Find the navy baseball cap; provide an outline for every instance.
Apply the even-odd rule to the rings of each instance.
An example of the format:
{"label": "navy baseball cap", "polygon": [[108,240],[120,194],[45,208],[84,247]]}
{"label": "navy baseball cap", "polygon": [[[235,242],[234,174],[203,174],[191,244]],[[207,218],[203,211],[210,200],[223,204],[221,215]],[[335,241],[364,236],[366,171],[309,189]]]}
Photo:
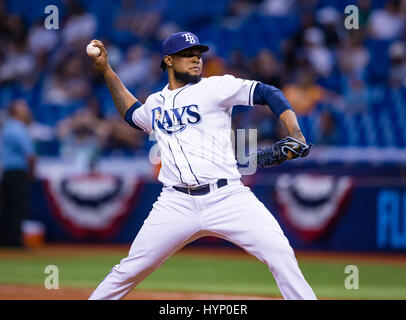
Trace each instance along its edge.
{"label": "navy baseball cap", "polygon": [[[167,55],[171,55],[181,51],[188,48],[195,48],[199,50],[203,53],[209,50],[208,46],[200,44],[198,37],[194,34],[190,32],[178,32],[172,34],[166,39],[164,41],[162,47],[162,52],[163,56]],[[163,59],[161,63],[161,67],[164,71],[166,69],[166,65]]]}

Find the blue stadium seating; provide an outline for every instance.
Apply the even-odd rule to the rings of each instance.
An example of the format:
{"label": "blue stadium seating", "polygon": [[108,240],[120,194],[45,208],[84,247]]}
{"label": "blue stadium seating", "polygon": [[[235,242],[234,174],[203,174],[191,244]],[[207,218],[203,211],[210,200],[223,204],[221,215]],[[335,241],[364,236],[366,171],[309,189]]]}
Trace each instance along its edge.
{"label": "blue stadium seating", "polygon": [[[390,61],[388,55],[388,48],[393,41],[386,41],[367,38],[364,44],[370,54],[370,62],[363,76],[371,95],[370,103],[364,113],[347,114],[325,104],[319,105],[311,114],[297,117],[303,132],[309,141],[317,140],[321,127],[321,113],[326,110],[333,114],[339,135],[338,144],[345,146],[389,146],[406,147],[406,88],[389,88],[387,82]],[[183,29],[188,29],[198,34],[201,41],[214,44],[217,54],[227,59],[234,50],[241,50],[248,58],[256,55],[261,48],[267,48],[273,51],[278,59],[283,59],[281,48],[282,41],[290,37],[298,30],[300,21],[300,11],[285,17],[271,17],[258,12],[241,19],[237,25],[225,24],[222,18],[229,14],[229,7],[231,0],[220,0],[216,1],[198,0],[194,1],[178,0],[161,1],[156,1],[157,8],[165,7],[163,14],[164,21],[173,21]],[[4,109],[13,98],[20,97],[27,99],[36,120],[53,126],[61,119],[67,117],[83,105],[83,100],[64,106],[60,106],[41,103],[41,89],[43,78],[50,71],[45,69],[38,82],[32,90],[27,90],[17,83],[6,83],[0,86],[0,108]],[[113,25],[114,18],[120,8],[121,1],[109,0],[79,0],[87,10],[97,17],[98,24],[97,37],[110,39],[125,52],[128,46],[139,41],[133,33],[114,30]],[[49,1],[41,0],[32,0],[20,1],[6,0],[7,9],[12,13],[20,14],[28,27],[45,17],[44,8],[50,4],[58,5],[61,20],[66,15],[66,2],[62,0]],[[318,83],[324,87],[339,94],[345,92],[346,86],[339,69],[335,68],[329,77],[318,79]],[[95,87],[93,93],[100,99],[104,113],[115,112],[110,95],[105,86]],[[355,2],[350,0],[319,0],[316,9],[332,6],[344,13],[344,8]],[[383,7],[386,0],[371,0],[372,9]],[[151,42],[151,48],[159,49],[160,43]],[[158,91],[163,85],[161,82],[155,86]],[[140,1],[149,5],[155,1]]]}

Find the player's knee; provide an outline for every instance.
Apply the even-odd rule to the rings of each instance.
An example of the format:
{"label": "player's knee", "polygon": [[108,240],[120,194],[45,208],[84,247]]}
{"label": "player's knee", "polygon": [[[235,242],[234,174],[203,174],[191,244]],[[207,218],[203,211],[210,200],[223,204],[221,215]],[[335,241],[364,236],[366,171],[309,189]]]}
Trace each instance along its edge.
{"label": "player's knee", "polygon": [[120,261],[120,264],[114,266],[112,272],[116,274],[120,279],[135,280],[141,276],[145,274],[149,274],[157,268],[157,264],[154,260],[147,257],[132,256],[128,256]]}

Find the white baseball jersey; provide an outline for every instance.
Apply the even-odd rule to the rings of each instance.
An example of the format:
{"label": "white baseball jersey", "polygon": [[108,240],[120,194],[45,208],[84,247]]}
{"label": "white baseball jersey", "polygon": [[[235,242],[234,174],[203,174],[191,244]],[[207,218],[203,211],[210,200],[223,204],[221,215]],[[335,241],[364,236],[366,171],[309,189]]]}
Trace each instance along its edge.
{"label": "white baseball jersey", "polygon": [[231,114],[233,105],[244,105],[253,106],[253,94],[257,82],[253,81],[240,79],[230,75],[202,78],[198,84],[190,84],[178,89],[170,90],[167,85],[159,92],[150,95],[144,104],[135,110],[132,116],[134,123],[148,133],[154,132],[160,148],[162,165],[158,179],[165,186],[190,186],[206,184],[220,178],[231,179],[239,179],[241,176],[238,170],[230,136],[231,132]]}
{"label": "white baseball jersey", "polygon": [[[300,270],[292,248],[277,221],[269,211],[241,181],[232,148],[230,136],[232,105],[253,105],[253,92],[257,82],[239,79],[228,75],[218,77],[203,78],[198,84],[190,84],[175,90],[169,90],[167,85],[162,91],[149,96],[146,102],[133,112],[132,119],[134,123],[149,133],[155,132],[161,150],[162,166],[159,179],[165,186],[132,243],[128,256],[115,265],[89,298],[93,300],[112,299],[121,299],[151,273],[162,265],[172,254],[198,238],[206,236],[219,237],[239,246],[268,265],[284,298],[289,299],[317,299]],[[169,186],[198,185],[210,183],[210,192],[200,195],[192,195],[181,192]],[[226,184],[220,186],[215,182],[222,178],[228,179]]]}

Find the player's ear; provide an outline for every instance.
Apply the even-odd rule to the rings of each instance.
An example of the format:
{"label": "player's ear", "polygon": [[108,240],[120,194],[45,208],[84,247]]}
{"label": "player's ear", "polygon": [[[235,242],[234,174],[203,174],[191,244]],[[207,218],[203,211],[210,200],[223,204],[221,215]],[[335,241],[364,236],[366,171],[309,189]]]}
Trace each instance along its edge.
{"label": "player's ear", "polygon": [[164,62],[166,63],[167,67],[172,67],[173,65],[173,57],[168,55],[167,55],[165,56],[164,57]]}

